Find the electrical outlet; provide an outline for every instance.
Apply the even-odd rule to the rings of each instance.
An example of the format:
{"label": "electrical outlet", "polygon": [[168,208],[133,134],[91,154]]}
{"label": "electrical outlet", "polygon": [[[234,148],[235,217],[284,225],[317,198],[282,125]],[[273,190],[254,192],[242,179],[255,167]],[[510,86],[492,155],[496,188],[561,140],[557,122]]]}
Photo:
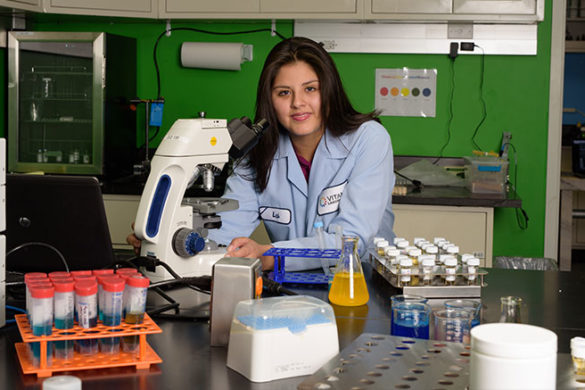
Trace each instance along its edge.
{"label": "electrical outlet", "polygon": [[473,24],[461,23],[448,23],[448,39],[473,39]]}

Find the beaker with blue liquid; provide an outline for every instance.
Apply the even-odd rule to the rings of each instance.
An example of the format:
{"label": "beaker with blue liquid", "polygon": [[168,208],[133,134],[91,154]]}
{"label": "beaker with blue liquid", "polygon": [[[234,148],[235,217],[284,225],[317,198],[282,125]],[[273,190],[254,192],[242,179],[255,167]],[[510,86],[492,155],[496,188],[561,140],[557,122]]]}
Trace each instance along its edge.
{"label": "beaker with blue liquid", "polygon": [[425,303],[409,302],[403,302],[397,304],[392,307],[392,313],[391,334],[395,336],[399,336],[424,339],[429,339],[429,321],[432,310],[429,305]]}

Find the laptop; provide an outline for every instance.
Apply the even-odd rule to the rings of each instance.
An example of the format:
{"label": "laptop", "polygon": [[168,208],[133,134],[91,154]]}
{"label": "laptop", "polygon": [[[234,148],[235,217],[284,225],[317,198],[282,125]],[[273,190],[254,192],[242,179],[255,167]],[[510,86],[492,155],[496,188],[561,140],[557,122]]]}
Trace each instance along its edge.
{"label": "laptop", "polygon": [[6,178],[6,224],[7,250],[6,267],[7,271],[24,272],[39,272],[64,271],[66,267],[57,251],[61,253],[70,270],[93,269],[100,269],[111,265],[115,259],[109,231],[99,182],[95,177],[79,176],[8,174]]}

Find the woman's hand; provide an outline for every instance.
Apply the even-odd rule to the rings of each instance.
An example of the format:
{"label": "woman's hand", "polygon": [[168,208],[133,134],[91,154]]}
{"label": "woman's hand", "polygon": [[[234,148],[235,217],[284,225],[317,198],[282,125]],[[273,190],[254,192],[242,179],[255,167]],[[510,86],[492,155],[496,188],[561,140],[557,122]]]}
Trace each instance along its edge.
{"label": "woman's hand", "polygon": [[270,245],[262,245],[247,237],[239,237],[233,239],[227,248],[226,256],[231,257],[258,258],[262,261],[262,267],[264,271],[273,269],[274,263],[274,257],[261,255],[274,246]]}
{"label": "woman's hand", "polygon": [[[133,232],[132,233],[128,235],[126,239],[127,243],[131,245],[132,246],[134,251],[137,256],[140,254],[141,242],[142,241],[138,239]],[[132,231],[134,231],[134,223],[131,224]]]}

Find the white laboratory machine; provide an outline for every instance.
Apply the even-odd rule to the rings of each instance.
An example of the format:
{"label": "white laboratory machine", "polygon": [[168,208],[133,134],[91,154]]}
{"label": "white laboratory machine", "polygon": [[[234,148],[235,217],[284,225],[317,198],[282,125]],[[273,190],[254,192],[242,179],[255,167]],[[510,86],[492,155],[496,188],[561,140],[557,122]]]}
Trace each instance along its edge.
{"label": "white laboratory machine", "polygon": [[[237,201],[219,198],[184,199],[185,191],[201,178],[200,187],[207,191],[212,191],[214,184],[214,175],[218,174],[230,157],[239,158],[245,155],[256,143],[268,126],[264,119],[253,125],[248,118],[230,120],[201,118],[177,120],[168,131],[153,157],[148,178],[140,202],[135,223],[135,235],[142,240],[141,255],[154,257],[165,263],[181,277],[212,275],[212,265],[224,256],[225,250],[206,239],[207,229],[221,227],[220,217],[216,213],[237,208]],[[164,268],[158,266],[155,272],[148,272],[149,279],[156,281],[171,279],[172,275]]]}

